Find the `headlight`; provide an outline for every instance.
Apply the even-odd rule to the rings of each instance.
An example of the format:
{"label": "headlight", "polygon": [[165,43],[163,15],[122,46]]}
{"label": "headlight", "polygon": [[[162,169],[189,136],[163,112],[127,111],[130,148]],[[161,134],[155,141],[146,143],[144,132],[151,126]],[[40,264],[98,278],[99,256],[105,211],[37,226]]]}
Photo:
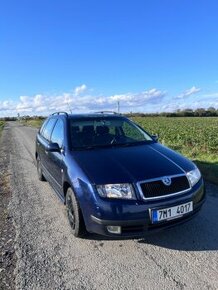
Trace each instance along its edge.
{"label": "headlight", "polygon": [[97,186],[97,190],[100,196],[103,197],[111,198],[124,199],[135,199],[135,194],[133,188],[131,184],[108,184],[104,185],[99,185]]}
{"label": "headlight", "polygon": [[189,172],[187,172],[187,176],[190,183],[192,187],[200,180],[201,176],[201,174],[198,168],[195,169]]}

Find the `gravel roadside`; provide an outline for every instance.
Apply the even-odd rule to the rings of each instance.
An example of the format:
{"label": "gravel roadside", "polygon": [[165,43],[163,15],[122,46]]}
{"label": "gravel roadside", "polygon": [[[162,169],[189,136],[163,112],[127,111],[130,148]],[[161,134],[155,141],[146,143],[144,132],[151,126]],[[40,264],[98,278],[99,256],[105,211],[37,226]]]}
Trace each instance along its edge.
{"label": "gravel roadside", "polygon": [[217,207],[218,203],[217,186],[207,185],[209,195],[206,203],[199,216],[188,223],[173,229],[143,239],[115,240],[106,239],[95,235],[89,235],[87,239],[77,239],[72,236],[66,217],[65,207],[62,205],[47,182],[38,182],[34,162],[34,138],[36,133],[35,129],[22,126],[16,123],[9,123],[8,128],[7,150],[10,154],[10,185],[13,193],[9,207],[9,215],[12,215],[16,229],[16,238],[15,242],[17,260],[15,273],[17,289],[112,289],[218,289],[218,216]]}
{"label": "gravel roadside", "polygon": [[14,247],[15,245],[15,226],[14,228],[12,217],[9,212],[8,208],[11,197],[10,177],[9,168],[9,157],[10,153],[8,150],[8,142],[7,144],[8,136],[8,127],[6,126],[0,139],[0,193],[0,290],[11,290],[15,289],[15,282],[14,271],[16,263],[16,256]]}

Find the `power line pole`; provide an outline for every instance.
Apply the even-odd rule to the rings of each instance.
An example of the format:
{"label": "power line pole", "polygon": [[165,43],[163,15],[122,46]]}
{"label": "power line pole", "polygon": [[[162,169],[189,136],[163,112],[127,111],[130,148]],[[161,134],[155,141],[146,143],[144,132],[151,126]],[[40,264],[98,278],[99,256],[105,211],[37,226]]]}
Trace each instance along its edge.
{"label": "power line pole", "polygon": [[118,101],[117,104],[117,109],[119,115],[120,112],[120,101]]}

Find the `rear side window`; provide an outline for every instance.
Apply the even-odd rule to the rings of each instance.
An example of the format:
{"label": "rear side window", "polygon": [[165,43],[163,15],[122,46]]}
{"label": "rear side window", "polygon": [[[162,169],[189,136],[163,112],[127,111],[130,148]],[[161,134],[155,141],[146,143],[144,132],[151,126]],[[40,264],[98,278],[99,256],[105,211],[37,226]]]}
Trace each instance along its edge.
{"label": "rear side window", "polygon": [[39,133],[40,131],[41,136],[43,133],[43,131],[48,121],[48,119],[46,119],[43,123],[41,127]]}
{"label": "rear side window", "polygon": [[60,148],[62,147],[64,138],[64,124],[62,120],[60,118],[55,125],[55,126],[52,133],[51,137],[51,141],[52,143],[56,143],[58,144]]}
{"label": "rear side window", "polygon": [[52,130],[56,121],[56,119],[54,118],[52,118],[48,120],[44,127],[42,132],[42,136],[47,140],[49,141],[50,139],[50,135],[51,137]]}

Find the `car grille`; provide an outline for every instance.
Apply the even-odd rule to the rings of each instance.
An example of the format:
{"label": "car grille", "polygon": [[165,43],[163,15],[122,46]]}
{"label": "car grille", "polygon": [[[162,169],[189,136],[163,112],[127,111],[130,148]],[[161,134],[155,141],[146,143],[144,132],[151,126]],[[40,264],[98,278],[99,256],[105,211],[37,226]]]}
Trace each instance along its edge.
{"label": "car grille", "polygon": [[144,182],[143,181],[140,185],[141,189],[144,198],[150,198],[148,199],[157,198],[164,197],[164,196],[173,194],[188,190],[190,187],[187,177],[185,175],[181,176],[177,176],[171,177],[171,184],[169,185],[165,185],[162,180],[162,179]]}

